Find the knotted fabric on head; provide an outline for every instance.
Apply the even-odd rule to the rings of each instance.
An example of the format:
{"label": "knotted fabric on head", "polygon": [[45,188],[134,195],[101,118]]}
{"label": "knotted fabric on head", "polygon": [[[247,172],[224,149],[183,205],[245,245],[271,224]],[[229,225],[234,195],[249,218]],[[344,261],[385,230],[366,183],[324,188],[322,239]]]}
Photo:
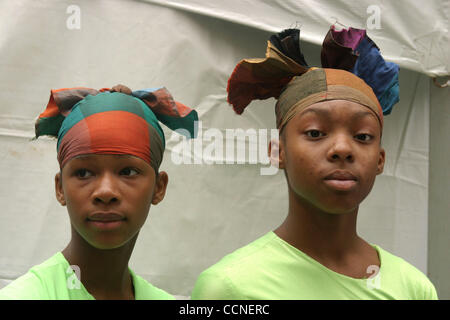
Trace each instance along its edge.
{"label": "knotted fabric on head", "polygon": [[336,31],[332,25],[324,40],[321,53],[322,68],[309,67],[301,51],[299,38],[300,30],[296,29],[288,29],[270,37],[265,59],[245,59],[238,63],[228,81],[228,100],[237,114],[241,114],[252,100],[274,97],[277,101],[275,108],[277,127],[280,131],[293,116],[314,103],[331,100],[346,100],[356,102],[369,108],[377,116],[382,129],[383,123],[383,116],[390,113],[394,104],[399,102],[398,65],[384,60],[375,44],[367,35],[365,30],[352,28]]}
{"label": "knotted fabric on head", "polygon": [[165,139],[163,131],[159,124],[159,120],[170,128],[190,138],[194,138],[197,131],[195,128],[198,118],[196,111],[174,100],[166,88],[147,89],[133,92],[129,95],[117,92],[112,92],[106,88],[98,90],[80,87],[76,88],[51,90],[50,100],[44,112],[40,114],[35,124],[35,130],[36,138],[45,135],[57,137],[58,141],[57,146],[58,160],[61,170],[70,159],[80,155],[93,154],[107,154],[130,155],[138,157],[150,164],[157,173],[161,163],[165,146]]}

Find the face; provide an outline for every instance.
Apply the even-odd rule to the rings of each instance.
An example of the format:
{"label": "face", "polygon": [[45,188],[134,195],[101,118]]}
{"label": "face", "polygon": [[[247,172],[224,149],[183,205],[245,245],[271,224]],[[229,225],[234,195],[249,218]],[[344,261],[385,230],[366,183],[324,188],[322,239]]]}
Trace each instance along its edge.
{"label": "face", "polygon": [[374,183],[376,175],[382,173],[385,159],[385,153],[381,146],[381,127],[375,115],[368,108],[356,103],[342,100],[335,100],[317,103],[310,106],[298,114],[288,122],[283,130],[279,148],[279,166],[285,170],[290,190],[299,200],[315,207],[325,212],[336,214],[353,212],[370,192]]}
{"label": "face", "polygon": [[55,178],[56,195],[59,202],[67,208],[72,226],[83,239],[95,248],[104,249],[111,249],[123,246],[139,232],[147,217],[151,204],[158,204],[164,197],[168,179],[166,172],[160,172],[159,177],[156,178],[154,169],[145,161],[136,157],[124,155],[97,155],[93,154],[73,158],[62,168],[62,174],[58,173]]}

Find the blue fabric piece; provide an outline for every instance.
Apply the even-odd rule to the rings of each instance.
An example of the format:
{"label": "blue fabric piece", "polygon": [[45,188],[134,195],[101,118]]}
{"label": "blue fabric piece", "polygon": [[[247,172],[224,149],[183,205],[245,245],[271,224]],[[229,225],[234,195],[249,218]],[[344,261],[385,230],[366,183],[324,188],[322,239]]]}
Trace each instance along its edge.
{"label": "blue fabric piece", "polygon": [[138,98],[143,99],[148,96],[148,94],[156,91],[165,87],[156,87],[154,88],[148,88],[140,90],[133,91],[132,94],[134,96]]}
{"label": "blue fabric piece", "polygon": [[398,101],[399,103],[399,86],[398,75],[397,73],[388,86],[388,89],[382,94],[378,98],[383,111],[383,115],[387,115],[391,113],[393,107]]}
{"label": "blue fabric piece", "polygon": [[390,62],[386,62],[381,55],[379,49],[376,45],[367,35],[359,44],[356,49],[359,55],[353,68],[352,73],[364,80],[373,90],[379,101],[385,115],[390,113],[393,107],[399,100],[399,86],[398,77],[399,67],[397,64]]}

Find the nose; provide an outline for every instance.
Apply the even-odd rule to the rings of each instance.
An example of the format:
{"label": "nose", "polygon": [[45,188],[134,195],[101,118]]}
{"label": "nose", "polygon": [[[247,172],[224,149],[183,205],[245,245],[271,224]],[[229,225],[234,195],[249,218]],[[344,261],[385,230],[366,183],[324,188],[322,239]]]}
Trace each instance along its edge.
{"label": "nose", "polygon": [[97,203],[109,204],[117,202],[120,200],[117,182],[113,175],[108,173],[103,174],[98,176],[96,186],[92,196],[94,202]]}
{"label": "nose", "polygon": [[341,161],[354,162],[354,154],[352,146],[352,138],[344,134],[340,134],[335,136],[335,138],[331,140],[331,145],[328,151],[327,157],[329,161],[333,162],[337,161]]}

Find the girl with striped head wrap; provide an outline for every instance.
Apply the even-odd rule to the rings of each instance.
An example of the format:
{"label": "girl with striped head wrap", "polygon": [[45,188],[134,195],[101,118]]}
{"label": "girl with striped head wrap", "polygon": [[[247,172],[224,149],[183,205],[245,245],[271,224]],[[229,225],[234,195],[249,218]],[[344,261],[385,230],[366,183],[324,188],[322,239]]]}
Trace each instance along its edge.
{"label": "girl with striped head wrap", "polygon": [[56,197],[60,204],[67,207],[71,223],[71,239],[66,248],[38,266],[34,266],[30,271],[0,291],[0,298],[21,299],[174,299],[172,295],[152,285],[146,280],[137,275],[127,266],[140,230],[146,220],[151,206],[163,201],[168,181],[167,173],[159,170],[165,146],[165,137],[159,121],[190,138],[194,137],[197,112],[174,100],[165,87],[131,92],[127,87],[120,85],[110,89],[95,90],[88,88],[77,88],[52,90],[47,107],[35,123],[36,138],[44,135],[57,137],[57,152],[60,169],[55,178]]}

